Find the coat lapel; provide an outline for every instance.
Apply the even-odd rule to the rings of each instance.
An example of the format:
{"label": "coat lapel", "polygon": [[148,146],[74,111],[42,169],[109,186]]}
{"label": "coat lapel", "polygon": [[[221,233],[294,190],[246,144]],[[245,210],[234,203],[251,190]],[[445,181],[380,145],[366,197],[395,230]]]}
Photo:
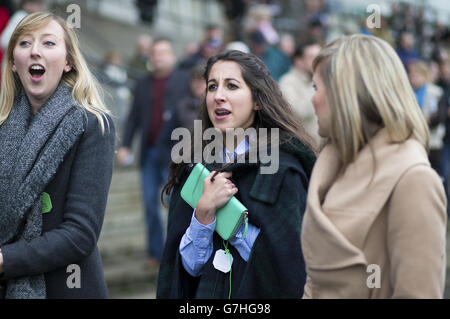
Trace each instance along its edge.
{"label": "coat lapel", "polygon": [[[306,263],[309,267],[317,269],[330,268],[337,268],[352,264],[366,264],[365,258],[361,251],[356,247],[341,233],[322,209],[322,204],[327,195],[329,189],[336,178],[340,166],[340,162],[335,149],[332,145],[327,145],[323,150],[317,160],[316,165],[313,170],[308,193],[307,209],[304,218],[302,227],[308,227],[308,230],[302,230],[302,247]],[[314,252],[326,252],[327,254]]]}

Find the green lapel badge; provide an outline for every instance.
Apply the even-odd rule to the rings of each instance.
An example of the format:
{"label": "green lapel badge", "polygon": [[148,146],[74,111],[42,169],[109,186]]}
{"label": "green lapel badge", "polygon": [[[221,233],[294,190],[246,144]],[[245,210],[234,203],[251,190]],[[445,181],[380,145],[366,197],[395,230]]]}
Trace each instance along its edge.
{"label": "green lapel badge", "polygon": [[52,210],[52,205],[49,193],[43,192],[41,197],[41,201],[42,211],[43,214],[48,213]]}

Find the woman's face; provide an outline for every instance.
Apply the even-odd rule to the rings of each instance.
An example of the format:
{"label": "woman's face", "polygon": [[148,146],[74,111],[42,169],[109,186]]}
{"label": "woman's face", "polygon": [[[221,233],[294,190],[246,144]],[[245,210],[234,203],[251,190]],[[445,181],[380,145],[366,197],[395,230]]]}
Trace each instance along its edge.
{"label": "woman's face", "polygon": [[51,20],[46,26],[19,37],[13,51],[13,63],[12,70],[17,73],[30,103],[34,107],[39,107],[43,105],[53,93],[61,80],[63,73],[72,70],[66,59],[67,55],[63,29],[56,21]]}
{"label": "woman's face", "polygon": [[331,124],[330,115],[329,109],[326,101],[326,97],[324,84],[319,71],[319,67],[317,67],[315,72],[314,72],[312,81],[314,86],[315,92],[312,98],[312,102],[318,119],[319,135],[325,138],[329,137]]}
{"label": "woman's face", "polygon": [[239,64],[233,61],[218,61],[211,68],[207,82],[207,91],[206,100],[208,115],[214,127],[225,133],[227,128],[243,128],[244,130],[251,126],[254,120],[255,112],[259,108],[253,100],[250,88],[243,79],[241,70]]}

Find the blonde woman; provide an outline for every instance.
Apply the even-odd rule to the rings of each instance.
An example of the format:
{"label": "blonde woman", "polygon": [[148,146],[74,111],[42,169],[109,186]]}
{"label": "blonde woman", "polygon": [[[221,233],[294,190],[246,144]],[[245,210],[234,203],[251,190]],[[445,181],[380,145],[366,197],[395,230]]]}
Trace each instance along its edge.
{"label": "blonde woman", "polygon": [[315,60],[313,81],[316,91],[312,99],[318,119],[320,136],[329,139],[329,143],[322,149],[314,167],[308,191],[307,207],[302,227],[302,247],[306,264],[307,280],[305,287],[304,298],[442,298],[445,281],[446,259],[446,197],[440,178],[430,166],[427,156],[429,134],[426,122],[417,103],[404,68],[394,50],[383,40],[373,37],[354,35],[339,40],[323,49]]}
{"label": "blonde woman", "polygon": [[79,50],[76,35],[61,18],[49,13],[36,13],[28,16],[21,21],[13,33],[4,59],[0,98],[0,282],[3,298],[105,298],[107,294],[97,242],[103,221],[107,196],[112,174],[114,150],[114,126],[107,110],[100,99],[96,84]]}

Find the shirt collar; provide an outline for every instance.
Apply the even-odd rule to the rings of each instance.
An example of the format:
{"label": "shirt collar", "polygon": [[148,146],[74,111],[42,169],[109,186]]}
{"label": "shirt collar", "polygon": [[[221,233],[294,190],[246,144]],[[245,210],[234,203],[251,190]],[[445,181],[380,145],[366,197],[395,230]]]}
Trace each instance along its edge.
{"label": "shirt collar", "polygon": [[227,163],[234,161],[234,157],[237,156],[244,154],[249,151],[249,144],[247,140],[247,138],[244,138],[235,149],[233,152],[228,151],[226,147],[224,145],[224,162]]}

